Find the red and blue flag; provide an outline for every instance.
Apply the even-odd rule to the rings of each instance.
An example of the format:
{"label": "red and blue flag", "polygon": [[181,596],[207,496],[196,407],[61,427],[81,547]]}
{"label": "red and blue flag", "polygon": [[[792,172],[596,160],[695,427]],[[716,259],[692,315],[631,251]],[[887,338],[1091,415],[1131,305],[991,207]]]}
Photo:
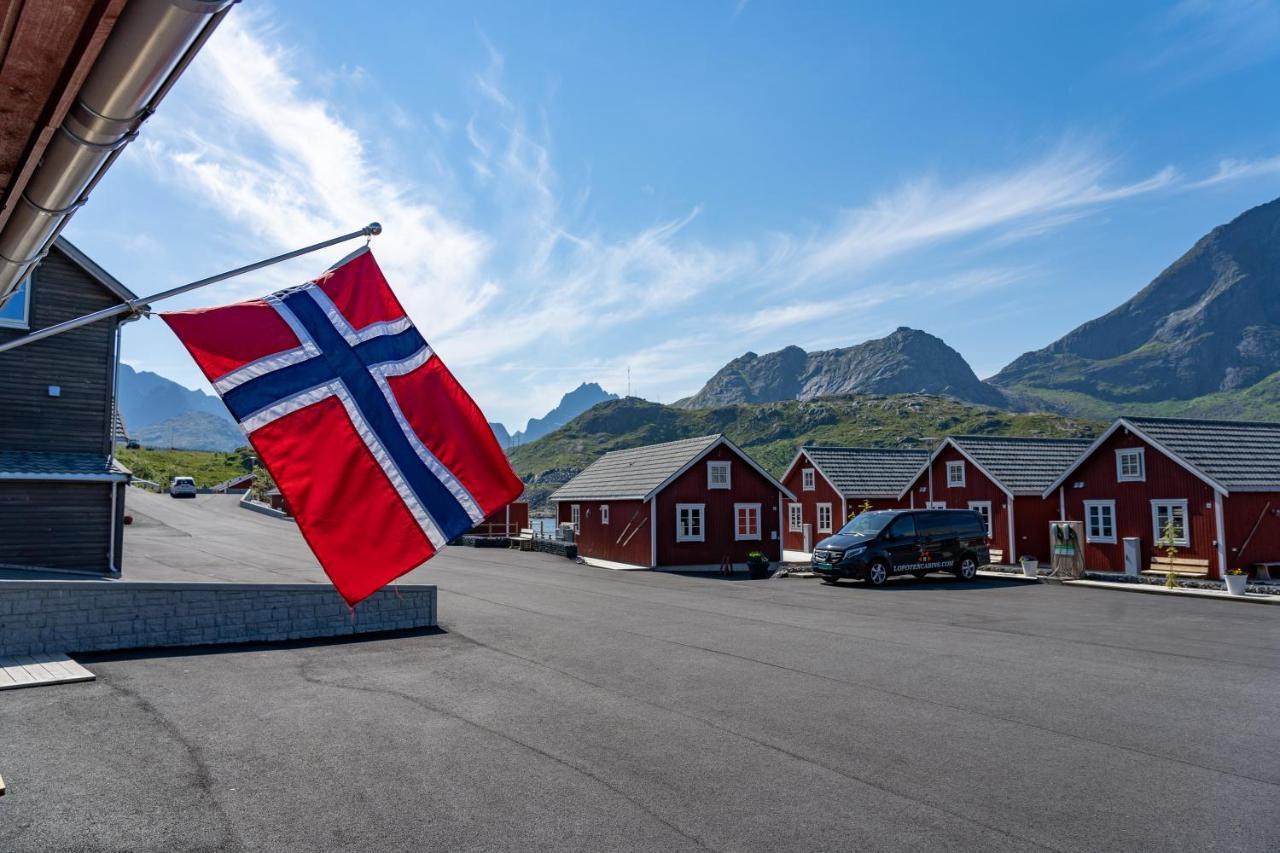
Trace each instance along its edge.
{"label": "red and blue flag", "polygon": [[386,281],[371,252],[366,247],[315,280],[262,298],[220,307],[163,313],[163,319],[180,339],[244,431],[281,492],[311,549],[343,598],[352,605],[434,556],[446,543],[518,497],[524,487],[511,468],[482,412],[415,328]]}

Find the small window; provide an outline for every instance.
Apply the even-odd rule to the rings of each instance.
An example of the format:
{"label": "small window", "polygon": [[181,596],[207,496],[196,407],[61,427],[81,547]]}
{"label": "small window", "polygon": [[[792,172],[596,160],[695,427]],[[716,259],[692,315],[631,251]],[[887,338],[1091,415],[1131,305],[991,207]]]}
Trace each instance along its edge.
{"label": "small window", "polygon": [[832,503],[820,503],[816,505],[817,517],[817,530],[821,533],[828,533],[832,532]]}
{"label": "small window", "polygon": [[712,461],[707,463],[708,481],[708,489],[727,489],[731,488],[730,469],[730,462],[724,461]]}
{"label": "small window", "polygon": [[704,504],[677,504],[677,519],[676,542],[700,542],[705,541],[704,524]]}
{"label": "small window", "polygon": [[1152,513],[1155,548],[1171,546],[1190,547],[1187,517],[1187,500],[1152,500]]}
{"label": "small window", "polygon": [[889,531],[890,535],[897,539],[908,539],[915,538],[916,534],[916,528],[914,517],[909,515],[905,515],[899,517],[893,521]]}
{"label": "small window", "polygon": [[963,487],[965,484],[965,466],[963,461],[948,461],[946,465],[948,487]]}
{"label": "small window", "polygon": [[947,509],[946,501],[930,501],[926,503],[926,508],[931,509]]}
{"label": "small window", "polygon": [[570,519],[572,527],[575,533],[580,532],[580,505],[576,504],[572,504],[570,508],[571,512],[571,517]]}
{"label": "small window", "polygon": [[802,504],[798,503],[789,503],[789,530],[792,532],[802,532],[803,526],[803,521]]}
{"label": "small window", "polygon": [[813,468],[806,468],[802,470],[802,490],[807,491],[811,491],[815,490],[815,472]]}
{"label": "small window", "polygon": [[600,525],[609,525],[609,505],[600,505]]}
{"label": "small window", "polygon": [[761,504],[755,503],[750,504],[740,503],[734,505],[735,515],[735,540],[761,540],[760,527],[760,520]]}
{"label": "small window", "polygon": [[1086,536],[1086,542],[1116,544],[1115,521],[1115,501],[1084,501]]}
{"label": "small window", "polygon": [[1117,481],[1124,482],[1145,481],[1145,472],[1144,451],[1142,447],[1116,450],[1117,466]]}
{"label": "small window", "polygon": [[32,277],[28,276],[0,307],[0,327],[23,329],[29,329],[29,313],[31,282]]}
{"label": "small window", "polygon": [[992,535],[992,506],[990,501],[970,501],[967,507],[981,515],[984,523],[985,534],[989,539]]}

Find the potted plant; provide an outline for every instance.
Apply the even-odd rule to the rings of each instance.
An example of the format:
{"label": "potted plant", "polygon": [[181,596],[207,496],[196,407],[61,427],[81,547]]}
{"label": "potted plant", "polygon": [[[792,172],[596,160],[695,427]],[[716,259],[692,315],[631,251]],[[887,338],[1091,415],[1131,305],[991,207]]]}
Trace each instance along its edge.
{"label": "potted plant", "polygon": [[1226,589],[1229,594],[1235,596],[1241,596],[1245,595],[1248,580],[1248,576],[1243,569],[1237,568],[1230,571],[1225,577]]}
{"label": "potted plant", "polygon": [[1038,571],[1039,562],[1037,558],[1032,556],[1021,556],[1020,563],[1024,576],[1029,577],[1039,577],[1039,569]]}
{"label": "potted plant", "polygon": [[751,578],[756,579],[762,579],[768,577],[768,570],[770,565],[770,561],[764,553],[758,550],[748,552],[746,563]]}

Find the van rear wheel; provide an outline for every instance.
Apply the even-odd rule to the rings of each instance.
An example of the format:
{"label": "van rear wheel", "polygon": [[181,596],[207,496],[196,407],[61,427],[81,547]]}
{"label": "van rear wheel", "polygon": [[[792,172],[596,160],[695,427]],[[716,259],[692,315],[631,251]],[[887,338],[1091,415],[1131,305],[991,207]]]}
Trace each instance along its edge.
{"label": "van rear wheel", "polygon": [[955,570],[955,574],[960,580],[967,581],[971,581],[976,577],[977,569],[976,559],[971,555],[964,555],[957,563]]}
{"label": "van rear wheel", "polygon": [[868,586],[877,587],[883,586],[888,577],[888,566],[883,560],[876,560],[871,564],[867,570],[865,581]]}

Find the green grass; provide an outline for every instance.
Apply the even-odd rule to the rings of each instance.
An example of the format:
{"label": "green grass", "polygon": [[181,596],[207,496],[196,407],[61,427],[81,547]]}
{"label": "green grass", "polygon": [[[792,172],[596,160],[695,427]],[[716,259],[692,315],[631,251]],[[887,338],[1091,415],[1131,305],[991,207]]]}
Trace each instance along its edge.
{"label": "green grass", "polygon": [[1111,419],[1120,415],[1273,421],[1280,421],[1280,371],[1244,390],[1214,393],[1184,400],[1167,400],[1156,402],[1112,402],[1078,392],[1015,385],[1006,389],[1025,403],[1037,404],[1055,411],[1068,412],[1084,417],[1100,419]]}
{"label": "green grass", "polygon": [[133,449],[118,447],[116,454],[121,463],[131,470],[135,478],[153,481],[166,487],[174,476],[190,476],[194,478],[198,487],[210,487],[247,471],[246,460],[256,459],[256,454],[248,446],[228,453],[220,452],[184,450]]}
{"label": "green grass", "polygon": [[723,432],[775,475],[781,475],[801,444],[864,446],[931,446],[943,435],[965,433],[1057,437],[1093,436],[1104,427],[1099,420],[1048,413],[1015,413],[930,395],[850,396],[803,401],[735,405],[689,411],[632,398],[602,403],[547,436],[511,451],[509,459],[523,478],[559,469],[579,470],[607,451],[695,436]]}

